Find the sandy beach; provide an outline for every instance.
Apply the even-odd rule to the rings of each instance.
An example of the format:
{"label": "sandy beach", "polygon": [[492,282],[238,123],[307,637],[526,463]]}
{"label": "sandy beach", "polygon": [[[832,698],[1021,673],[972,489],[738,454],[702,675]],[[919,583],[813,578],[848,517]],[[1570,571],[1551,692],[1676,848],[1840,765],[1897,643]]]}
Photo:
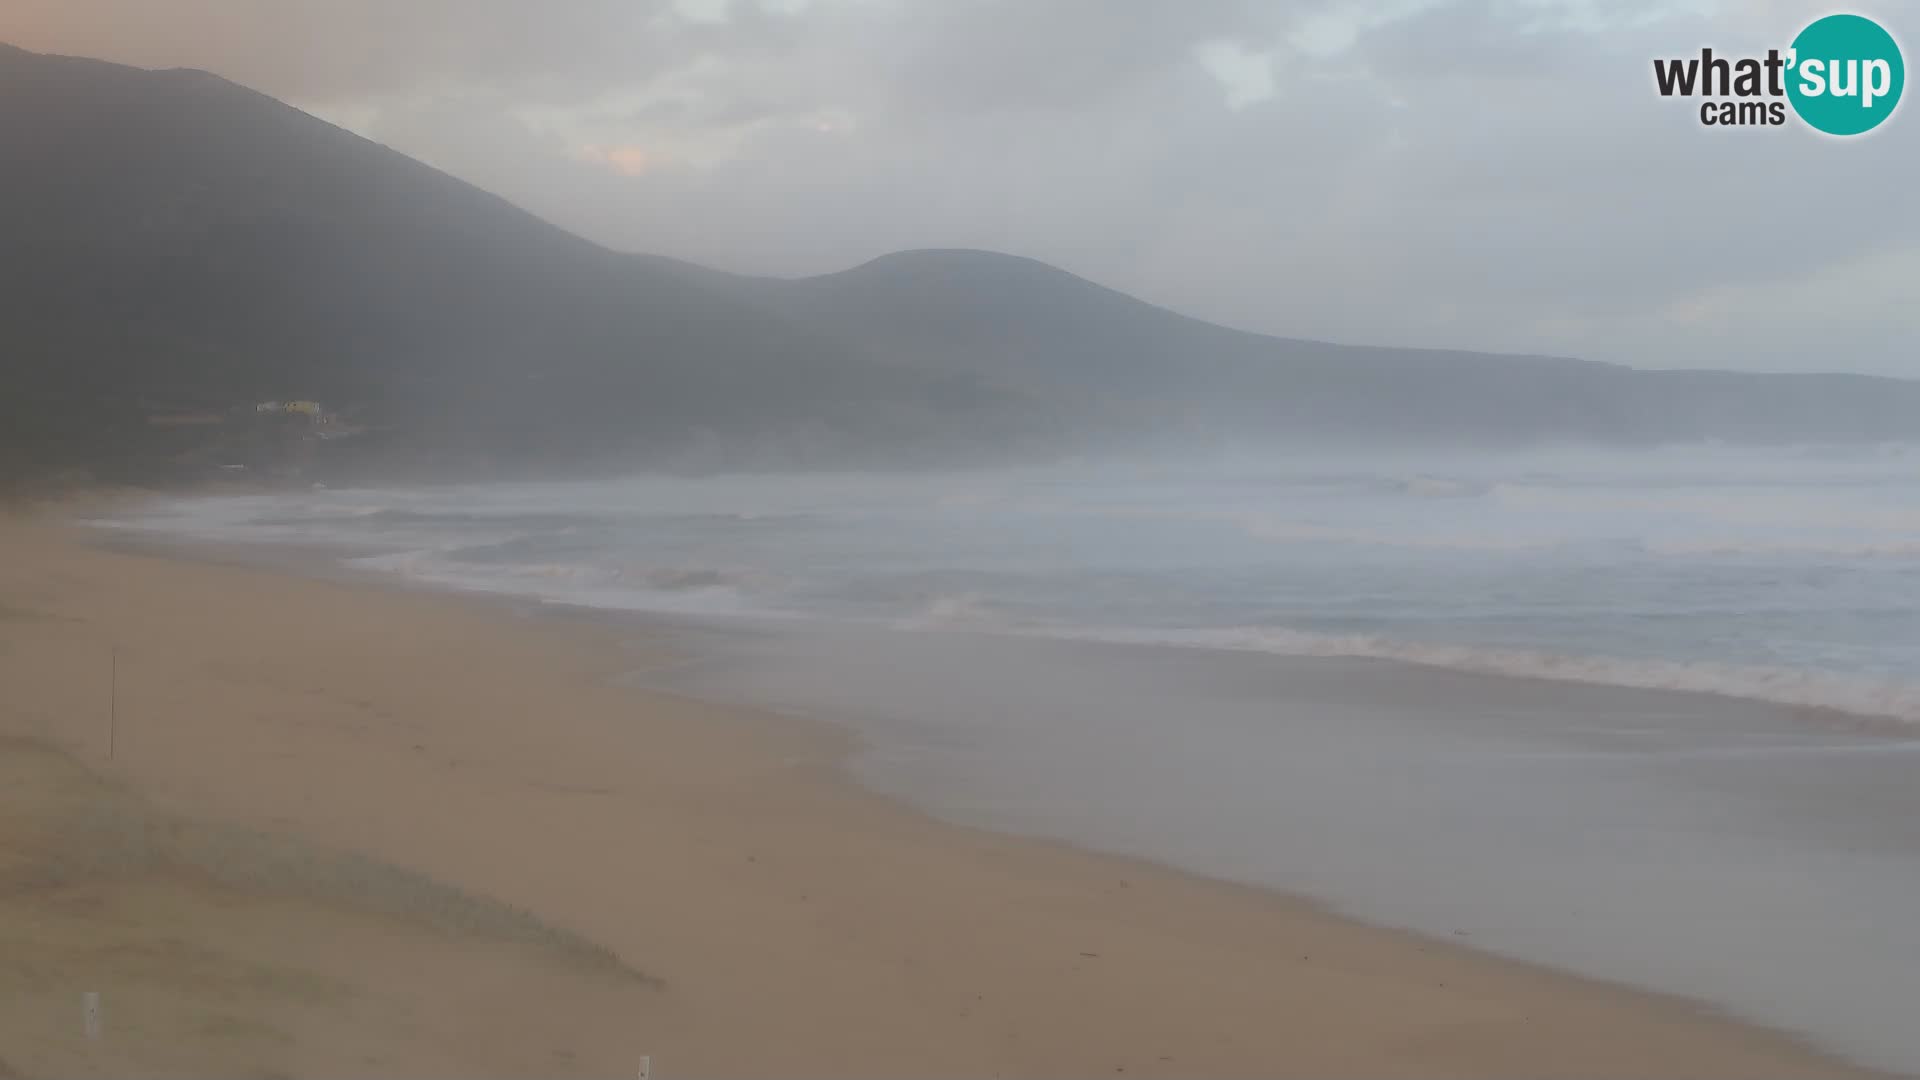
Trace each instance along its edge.
{"label": "sandy beach", "polygon": [[[677,661],[671,636],[557,612],[527,616],[485,599],[394,590],[101,547],[92,535],[42,516],[0,523],[0,1076],[143,1074],[633,1075],[646,1054],[656,1076],[1852,1076],[1852,1070],[1788,1040],[1674,1000],[1600,984],[1341,919],[1304,902],[1070,848],[945,825],[846,782],[849,736],[837,729],[620,686],[623,672]],[[103,996],[101,1037],[84,1038],[80,994]]]}

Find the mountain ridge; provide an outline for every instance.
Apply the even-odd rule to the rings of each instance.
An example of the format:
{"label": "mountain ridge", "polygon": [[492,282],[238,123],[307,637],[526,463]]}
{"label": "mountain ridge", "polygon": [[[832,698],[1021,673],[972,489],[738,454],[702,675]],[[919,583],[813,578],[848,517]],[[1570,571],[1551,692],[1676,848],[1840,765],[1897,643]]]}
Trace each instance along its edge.
{"label": "mountain ridge", "polygon": [[1881,377],[1646,371],[1590,360],[1337,344],[1230,329],[1156,306],[1032,258],[952,247],[893,252],[833,273],[797,278],[743,276],[657,255],[618,252],[562,229],[501,197],[255,91],[194,68],[153,71],[0,47],[0,143],[18,151],[0,182],[0,348],[8,357],[11,409],[0,402],[0,468],[75,468],[132,476],[159,460],[202,469],[229,444],[152,431],[156,414],[237,410],[252,399],[317,398],[353,411],[371,435],[332,456],[432,475],[636,466],[781,467],[1016,460],[1121,447],[1202,443],[1516,445],[1553,441],[1617,444],[1690,440],[1879,441],[1920,437],[1920,384]]}

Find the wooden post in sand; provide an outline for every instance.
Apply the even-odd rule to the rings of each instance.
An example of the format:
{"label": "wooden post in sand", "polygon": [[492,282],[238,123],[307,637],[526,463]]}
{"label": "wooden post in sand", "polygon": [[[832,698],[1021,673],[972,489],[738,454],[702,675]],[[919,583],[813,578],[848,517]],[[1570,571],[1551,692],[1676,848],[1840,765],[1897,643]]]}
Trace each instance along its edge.
{"label": "wooden post in sand", "polygon": [[98,1042],[101,1032],[100,993],[92,991],[82,993],[83,1030],[86,1038],[89,1042]]}
{"label": "wooden post in sand", "polygon": [[107,744],[107,756],[110,761],[114,759],[117,730],[117,644],[110,645],[110,702],[109,725]]}
{"label": "wooden post in sand", "polygon": [[640,1059],[639,1074],[639,1080],[650,1080],[651,1068],[651,1064],[650,1055],[643,1055]]}

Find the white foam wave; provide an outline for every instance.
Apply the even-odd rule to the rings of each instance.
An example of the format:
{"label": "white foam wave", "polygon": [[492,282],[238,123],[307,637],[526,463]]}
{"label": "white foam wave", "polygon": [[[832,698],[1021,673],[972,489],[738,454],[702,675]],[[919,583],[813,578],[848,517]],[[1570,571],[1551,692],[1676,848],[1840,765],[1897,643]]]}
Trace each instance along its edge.
{"label": "white foam wave", "polygon": [[1008,622],[992,609],[978,593],[938,593],[928,599],[917,612],[895,623],[901,629],[958,629],[991,630],[1008,628]]}
{"label": "white foam wave", "polygon": [[628,567],[568,562],[478,563],[448,558],[444,549],[434,548],[391,553],[347,560],[350,567],[403,577],[412,582],[464,591],[519,596],[551,603],[606,609],[697,614],[766,614],[749,599],[754,589],[769,587],[766,576],[747,571],[678,567]]}
{"label": "white foam wave", "polygon": [[1467,480],[1425,475],[1396,480],[1393,485],[1403,494],[1421,498],[1476,498],[1486,494],[1487,488],[1484,484]]}
{"label": "white foam wave", "polygon": [[1902,540],[1873,543],[1858,543],[1807,541],[1765,541],[1701,538],[1642,542],[1642,548],[1652,554],[1678,556],[1736,556],[1740,555],[1821,556],[1848,558],[1920,558],[1920,540]]}
{"label": "white foam wave", "polygon": [[1920,725],[1920,685],[1870,677],[1773,667],[1601,656],[1573,656],[1534,650],[1416,642],[1359,634],[1324,634],[1283,628],[1242,627],[1213,629],[1165,630],[1058,628],[1022,631],[1072,639],[1273,653],[1278,655],[1383,659],[1466,672],[1645,689],[1697,692],[1803,708],[1835,711]]}
{"label": "white foam wave", "polygon": [[1558,546],[1558,541],[1522,538],[1495,534],[1441,533],[1426,535],[1322,526],[1306,523],[1257,519],[1245,521],[1244,530],[1253,538],[1286,543],[1328,543],[1436,550],[1492,552],[1538,550]]}
{"label": "white foam wave", "polygon": [[1812,521],[1827,529],[1845,529],[1896,535],[1905,538],[1920,536],[1920,507],[1888,501],[1879,489],[1860,491],[1838,488],[1751,486],[1726,486],[1714,489],[1605,489],[1498,482],[1489,489],[1490,501],[1506,509],[1618,518],[1623,515],[1667,521],[1714,522],[1746,528],[1799,528]]}

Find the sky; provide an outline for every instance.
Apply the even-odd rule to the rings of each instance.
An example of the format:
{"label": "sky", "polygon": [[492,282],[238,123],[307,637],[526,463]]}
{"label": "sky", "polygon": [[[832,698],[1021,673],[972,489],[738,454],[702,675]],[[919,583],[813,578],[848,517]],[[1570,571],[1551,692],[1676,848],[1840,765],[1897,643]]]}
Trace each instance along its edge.
{"label": "sky", "polygon": [[[1346,342],[1566,355],[1646,366],[1920,373],[1920,104],[1909,101],[1873,135],[1841,141],[1801,128],[1705,129],[1694,105],[1654,93],[1652,58],[1780,49],[1831,3],[1779,0],[408,0],[4,0],[0,42],[147,66],[204,68],[261,90],[487,188],[560,225],[614,248],[666,254],[726,269],[787,276],[835,271],[900,248],[977,247],[1031,256],[1187,314],[1255,331]],[[1877,0],[1862,8],[1905,42],[1920,43],[1920,0]]]}

